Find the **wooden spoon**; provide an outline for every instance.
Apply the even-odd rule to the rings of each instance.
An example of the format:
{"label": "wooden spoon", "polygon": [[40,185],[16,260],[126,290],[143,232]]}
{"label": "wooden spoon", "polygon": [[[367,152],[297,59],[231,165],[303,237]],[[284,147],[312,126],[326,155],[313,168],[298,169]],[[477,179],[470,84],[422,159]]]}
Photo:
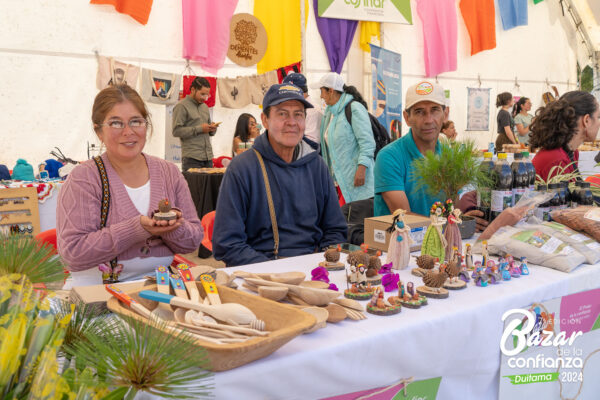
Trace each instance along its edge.
{"label": "wooden spoon", "polygon": [[317,319],[315,325],[303,333],[310,333],[322,328],[326,327],[326,322],[329,315],[327,310],[325,308],[317,307],[307,307],[302,309],[303,311],[308,313],[312,315]]}
{"label": "wooden spoon", "polygon": [[296,271],[279,273],[254,273],[243,271],[234,271],[233,274],[237,277],[245,279],[248,278],[255,278],[262,279],[274,282],[284,283],[288,284],[297,285],[305,279],[306,275],[305,273]]}
{"label": "wooden spoon", "polygon": [[333,303],[362,312],[364,309],[363,305],[361,304],[357,301],[353,299],[345,298],[337,298],[331,301]]}
{"label": "wooden spoon", "polygon": [[288,288],[290,292],[298,296],[311,305],[320,306],[324,306],[330,303],[335,298],[339,297],[340,293],[338,292],[325,289],[316,289],[281,283],[274,282],[252,278],[246,278],[246,281],[257,286],[284,286]]}
{"label": "wooden spoon", "polygon": [[289,289],[287,287],[269,286],[259,286],[258,291],[259,295],[265,298],[275,301],[279,301],[286,297],[288,293]]}
{"label": "wooden spoon", "polygon": [[327,322],[334,323],[336,323],[346,319],[347,315],[346,311],[342,306],[335,304],[331,303],[326,307],[324,308],[328,311],[328,315]]}
{"label": "wooden spoon", "polygon": [[322,281],[303,281],[301,282],[300,282],[299,286],[312,288],[323,289],[328,289],[330,284]]}
{"label": "wooden spoon", "polygon": [[216,305],[208,305],[192,302],[192,301],[153,291],[144,290],[138,293],[140,297],[165,303],[175,306],[201,311],[210,315],[219,320],[226,322],[231,322],[237,324],[248,324],[257,319],[255,314],[249,308],[237,303],[228,303]]}

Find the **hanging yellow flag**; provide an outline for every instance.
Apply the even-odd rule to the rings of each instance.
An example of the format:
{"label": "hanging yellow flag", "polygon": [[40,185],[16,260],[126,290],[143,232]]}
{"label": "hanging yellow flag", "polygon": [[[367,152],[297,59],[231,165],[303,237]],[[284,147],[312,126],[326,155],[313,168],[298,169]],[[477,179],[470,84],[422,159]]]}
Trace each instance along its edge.
{"label": "hanging yellow flag", "polygon": [[370,48],[369,44],[373,36],[376,36],[379,41],[380,39],[380,22],[368,21],[360,21],[360,46],[363,51],[370,53]]}
{"label": "hanging yellow flag", "polygon": [[[265,55],[257,64],[257,73],[260,74],[301,61],[302,56],[301,43],[301,3],[297,0],[280,0],[276,1],[268,0],[254,0],[254,16],[260,20],[266,29],[268,39],[267,49]],[[308,0],[305,0],[305,24],[308,17],[309,9]]]}

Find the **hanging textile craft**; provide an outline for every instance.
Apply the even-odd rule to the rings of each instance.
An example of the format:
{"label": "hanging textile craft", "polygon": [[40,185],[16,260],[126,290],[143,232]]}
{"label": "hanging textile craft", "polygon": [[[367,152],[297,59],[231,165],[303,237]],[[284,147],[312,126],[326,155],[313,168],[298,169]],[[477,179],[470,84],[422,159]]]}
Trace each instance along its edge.
{"label": "hanging textile craft", "polygon": [[248,77],[239,77],[235,78],[219,78],[217,86],[221,106],[227,108],[240,109],[250,104],[251,100],[249,89],[249,81]]}
{"label": "hanging textile craft", "polygon": [[221,0],[217,1],[205,0],[182,0],[183,24],[183,57],[200,63],[202,69],[214,75],[223,66],[229,43],[229,33],[230,21],[239,0]]}
{"label": "hanging textile craft", "polygon": [[90,0],[90,4],[103,5],[113,5],[117,12],[129,15],[144,26],[148,21],[149,16],[153,2],[153,0]]}
{"label": "hanging textile craft", "polygon": [[[266,29],[268,40],[267,50],[264,56],[257,64],[257,73],[261,74],[301,60],[302,56],[301,45],[301,15],[300,2],[297,0],[254,0],[254,14],[262,23]],[[309,7],[308,0],[305,0],[305,16],[308,16]]]}
{"label": "hanging textile craft", "polygon": [[528,15],[527,0],[498,0],[498,6],[504,30],[508,30],[518,26],[528,25]]}
{"label": "hanging textile craft", "polygon": [[454,0],[419,0],[417,3],[417,12],[423,24],[425,76],[432,77],[438,75],[444,72],[455,71],[457,68],[457,23],[456,6]]}
{"label": "hanging textile craft", "polygon": [[181,80],[181,75],[177,74],[155,71],[147,69],[142,69],[142,75],[141,96],[146,101],[153,103],[166,105],[170,104],[174,104],[178,102]]}
{"label": "hanging textile craft", "polygon": [[259,75],[252,76],[248,78],[249,90],[250,95],[252,103],[256,105],[262,105],[263,100],[264,96],[270,87],[274,84],[278,84],[278,76],[276,71],[269,71],[269,72]]}
{"label": "hanging textile craft", "polygon": [[253,15],[245,13],[235,14],[231,19],[229,45],[227,55],[231,61],[241,66],[247,67],[257,64],[262,58],[266,52],[268,40],[266,30],[260,21]]}
{"label": "hanging textile craft", "polygon": [[363,51],[370,53],[371,50],[369,44],[371,41],[372,37],[376,37],[380,41],[380,29],[381,23],[372,21],[360,21],[360,46]]}
{"label": "hanging textile craft", "polygon": [[[319,17],[315,12],[315,18],[318,30],[325,46],[330,66],[331,71],[340,73],[353,40],[354,35],[358,25],[358,21],[354,21],[341,19],[325,18]],[[313,0],[314,9],[318,9],[318,0]]]}
{"label": "hanging textile craft", "polygon": [[485,50],[496,48],[495,19],[495,11],[494,0],[461,0],[460,5],[461,12],[470,37],[471,45],[471,56]]}
{"label": "hanging textile craft", "polygon": [[[209,81],[210,87],[209,98],[205,100],[205,104],[210,108],[215,107],[217,84],[217,78],[213,77],[207,77],[203,77]],[[183,75],[183,97],[185,97],[191,93],[190,87],[192,82],[196,77],[195,75]]]}
{"label": "hanging textile craft", "polygon": [[290,73],[294,72],[298,73],[301,72],[301,62],[296,62],[298,63],[291,64],[277,69],[278,82],[281,84],[282,83],[284,78]]}
{"label": "hanging textile craft", "polygon": [[98,67],[96,84],[98,89],[101,90],[113,84],[127,84],[136,90],[138,81],[139,67],[132,65],[123,63],[115,60],[111,57],[98,56]]}
{"label": "hanging textile craft", "polygon": [[468,88],[467,121],[467,131],[489,131],[490,100],[490,88]]}

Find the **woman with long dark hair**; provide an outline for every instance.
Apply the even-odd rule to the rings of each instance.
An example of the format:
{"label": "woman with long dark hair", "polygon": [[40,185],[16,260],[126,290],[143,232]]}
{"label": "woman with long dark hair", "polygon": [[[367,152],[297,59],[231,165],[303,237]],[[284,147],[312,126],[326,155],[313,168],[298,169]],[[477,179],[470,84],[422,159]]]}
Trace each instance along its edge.
{"label": "woman with long dark hair", "polygon": [[[557,100],[537,110],[535,118],[531,126],[532,134],[530,140],[530,145],[533,151],[539,149],[532,161],[538,174],[545,180],[549,178],[550,170],[555,166],[567,167],[563,173],[570,173],[578,170],[578,160],[579,156],[578,147],[585,141],[592,141],[596,138],[600,125],[600,111],[598,102],[593,95],[583,91],[572,91],[564,94]],[[552,175],[556,175],[559,171],[555,171]]]}
{"label": "woman with long dark hair", "polygon": [[241,153],[250,148],[255,138],[259,136],[259,132],[256,120],[251,114],[243,113],[239,117],[237,122],[233,140],[233,146],[232,151],[234,156]]}
{"label": "woman with long dark hair", "polygon": [[514,102],[512,94],[508,92],[504,92],[497,95],[496,107],[501,107],[497,115],[497,129],[498,135],[495,144],[497,151],[502,151],[503,144],[516,144],[518,142],[514,134],[514,122],[513,118],[508,110],[513,106]]}
{"label": "woman with long dark hair", "polygon": [[522,97],[516,102],[513,112],[513,116],[517,135],[520,142],[525,144],[529,144],[530,135],[531,133],[530,126],[534,116],[528,112],[531,110],[532,104],[530,99],[526,97]]}

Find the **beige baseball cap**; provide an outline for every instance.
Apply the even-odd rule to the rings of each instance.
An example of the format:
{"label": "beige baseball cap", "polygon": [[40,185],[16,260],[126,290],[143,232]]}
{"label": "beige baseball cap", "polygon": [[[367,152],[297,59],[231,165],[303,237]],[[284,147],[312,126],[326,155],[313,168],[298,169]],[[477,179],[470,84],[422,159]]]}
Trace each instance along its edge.
{"label": "beige baseball cap", "polygon": [[428,101],[445,106],[446,104],[445,92],[443,87],[438,83],[427,81],[422,81],[409,87],[406,93],[405,104],[404,108],[407,110],[417,103],[424,101]]}

